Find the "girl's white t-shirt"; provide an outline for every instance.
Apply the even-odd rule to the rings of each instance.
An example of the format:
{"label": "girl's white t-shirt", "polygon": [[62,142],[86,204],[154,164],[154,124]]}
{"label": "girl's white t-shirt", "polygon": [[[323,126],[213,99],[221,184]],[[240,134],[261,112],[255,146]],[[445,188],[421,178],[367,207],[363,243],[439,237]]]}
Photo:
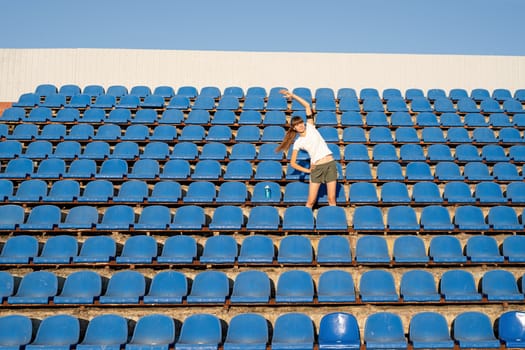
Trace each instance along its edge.
{"label": "girl's white t-shirt", "polygon": [[319,160],[327,156],[332,154],[325,141],[315,126],[309,123],[306,123],[306,130],[304,136],[299,136],[295,141],[293,145],[293,150],[304,150],[309,154],[311,163],[314,164]]}

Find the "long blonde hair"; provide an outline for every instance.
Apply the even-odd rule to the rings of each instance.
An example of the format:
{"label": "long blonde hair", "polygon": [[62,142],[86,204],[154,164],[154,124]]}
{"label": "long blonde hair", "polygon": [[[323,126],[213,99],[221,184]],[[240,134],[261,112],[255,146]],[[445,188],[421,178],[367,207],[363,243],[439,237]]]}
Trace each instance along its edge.
{"label": "long blonde hair", "polygon": [[290,124],[288,124],[288,129],[281,143],[276,149],[275,151],[278,152],[288,150],[294,141],[297,135],[297,131],[293,128],[298,124],[304,122],[303,118],[299,116],[293,116],[290,121]]}

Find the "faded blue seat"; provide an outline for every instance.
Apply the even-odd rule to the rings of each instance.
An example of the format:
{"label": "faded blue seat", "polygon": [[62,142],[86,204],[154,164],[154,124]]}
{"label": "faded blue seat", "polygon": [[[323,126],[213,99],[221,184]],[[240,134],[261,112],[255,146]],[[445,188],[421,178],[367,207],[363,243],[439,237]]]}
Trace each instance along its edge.
{"label": "faded blue seat", "polygon": [[278,263],[295,264],[307,264],[312,263],[313,259],[313,251],[311,243],[309,239],[303,236],[295,235],[290,235],[285,237],[280,241],[277,258]]}
{"label": "faded blue seat", "polygon": [[53,302],[56,304],[93,304],[95,298],[101,295],[102,291],[102,280],[100,275],[93,271],[84,270],[86,271],[77,271],[70,274],[67,277],[62,288],[61,293],[53,298]]}
{"label": "faded blue seat", "polygon": [[223,160],[226,158],[227,154],[227,149],[225,144],[217,142],[209,142],[211,143],[206,143],[203,147],[201,152],[199,156],[199,159],[210,159]]}
{"label": "faded blue seat", "polygon": [[170,155],[170,159],[178,159],[193,160],[197,158],[199,152],[196,144],[191,142],[183,141],[175,144],[172,151]]}
{"label": "faded blue seat", "polygon": [[464,177],[461,173],[458,165],[452,162],[438,162],[435,166],[435,170],[434,172],[435,178],[441,181],[463,181]]}
{"label": "faded blue seat", "polygon": [[127,238],[124,244],[121,252],[116,258],[116,264],[151,264],[157,255],[157,244],[156,240],[152,236],[142,235],[138,235]]}
{"label": "faded blue seat", "polygon": [[410,319],[409,330],[409,338],[414,349],[440,348],[441,349],[454,349],[454,341],[451,339],[449,327],[446,318],[437,312],[421,312],[416,314]]}
{"label": "faded blue seat", "polygon": [[310,208],[303,206],[292,206],[285,209],[282,227],[284,231],[301,231],[308,230],[312,231],[314,228],[314,219],[312,211]]}
{"label": "faded blue seat", "polygon": [[504,301],[524,301],[524,295],[518,291],[518,287],[517,280],[511,272],[504,270],[492,270],[484,273],[484,274],[481,280],[481,293],[486,296],[489,301],[495,300]]}
{"label": "faded blue seat", "polygon": [[327,302],[355,302],[355,288],[352,276],[349,272],[341,270],[329,270],[322,273],[319,277],[317,288],[317,293],[318,301],[322,303]]}
{"label": "faded blue seat", "polygon": [[344,160],[347,161],[367,161],[371,158],[369,156],[367,147],[363,144],[359,144],[355,143],[357,144],[349,144],[345,145],[343,153]]}
{"label": "faded blue seat", "polygon": [[400,293],[404,302],[429,302],[427,301],[440,302],[441,296],[437,290],[433,275],[429,271],[413,269],[402,274],[400,285]]}
{"label": "faded blue seat", "polygon": [[312,320],[306,314],[300,313],[286,313],[279,316],[275,321],[273,331],[273,335],[271,344],[271,348],[275,350],[288,350],[295,349],[312,350],[314,347],[314,330]]}
{"label": "faded blue seat", "polygon": [[236,259],[238,250],[236,240],[231,236],[222,235],[218,235],[207,238],[204,246],[202,254],[200,257],[200,262],[207,264],[233,264]]}
{"label": "faded blue seat", "polygon": [[183,203],[212,203],[215,199],[216,195],[216,191],[215,186],[212,182],[206,181],[201,181],[199,182],[191,182],[187,190],[186,194],[183,198]]}
{"label": "faded blue seat", "polygon": [[123,205],[114,205],[106,208],[103,214],[101,222],[96,224],[96,230],[129,230],[135,221],[135,214],[133,209],[131,206]]}
{"label": "faded blue seat", "polygon": [[412,198],[415,203],[442,203],[443,199],[439,190],[439,188],[436,183],[430,182],[418,182],[413,185],[412,191]]}
{"label": "faded blue seat", "polygon": [[115,240],[111,237],[107,236],[94,236],[86,239],[82,244],[79,254],[72,259],[73,263],[93,263],[104,262],[106,263],[115,258],[116,254],[116,244]]}
{"label": "faded blue seat", "polygon": [[32,333],[32,323],[29,317],[22,315],[5,315],[0,317],[0,348],[4,350],[15,350],[20,349],[31,341]]}
{"label": "faded blue seat", "polygon": [[33,159],[42,159],[46,158],[53,153],[52,149],[53,147],[50,141],[44,140],[36,140],[38,141],[33,141],[29,143],[22,157]]}
{"label": "faded blue seat", "polygon": [[53,230],[60,223],[61,219],[61,212],[60,208],[54,205],[45,204],[33,207],[24,223],[19,224],[19,228],[22,230],[41,230],[39,231]]}
{"label": "faded blue seat", "polygon": [[148,186],[146,182],[142,180],[127,180],[122,183],[118,191],[117,195],[112,198],[115,203],[129,202],[133,202],[142,203],[148,196]]}
{"label": "faded blue seat", "polygon": [[481,235],[473,236],[468,238],[465,248],[467,258],[474,262],[504,262],[504,257],[500,254],[497,242],[493,237],[489,236]]}
{"label": "faded blue seat", "polygon": [[478,162],[470,162],[465,164],[463,172],[465,179],[472,181],[492,181],[494,176],[490,175],[488,166],[484,163]]}
{"label": "faded blue seat", "polygon": [[0,173],[0,178],[10,178],[23,179],[28,177],[34,173],[34,168],[33,161],[29,159],[25,158],[18,158],[9,160],[2,173]]}
{"label": "faded blue seat", "polygon": [[482,159],[476,146],[469,144],[461,144],[456,147],[456,150],[455,157],[458,162],[469,162],[482,161]]}
{"label": "faded blue seat", "polygon": [[429,249],[429,255],[435,263],[463,263],[467,261],[467,257],[463,255],[463,249],[460,242],[458,238],[453,236],[445,235],[443,236],[437,236],[432,238],[430,242]]}
{"label": "faded blue seat", "polygon": [[202,303],[219,303],[221,304],[225,302],[227,296],[229,296],[229,283],[228,278],[224,272],[218,271],[204,271],[197,274],[194,278],[190,293],[187,297],[187,301],[189,304]]}
{"label": "faded blue seat", "polygon": [[42,200],[47,194],[47,182],[41,180],[35,179],[31,179],[20,182],[16,191],[14,195],[9,196],[8,199],[11,202],[38,202]]}
{"label": "faded blue seat", "polygon": [[315,222],[316,222],[316,230],[329,231],[333,232],[336,231],[347,231],[348,227],[346,215],[344,208],[336,206],[326,206],[319,208]]}
{"label": "faded blue seat", "polygon": [[78,199],[79,202],[107,202],[114,194],[114,190],[112,182],[108,180],[95,180],[93,181],[89,181],[84,188],[82,195]]}
{"label": "faded blue seat", "polygon": [[[282,166],[280,162],[275,160],[263,160],[257,164],[256,170],[254,176],[254,180],[267,180],[271,181],[272,180],[277,181],[283,179],[283,173]],[[261,149],[264,145],[261,145]],[[265,144],[268,145],[270,144]]]}
{"label": "faded blue seat", "polygon": [[426,157],[424,153],[423,149],[420,145],[416,144],[405,143],[401,145],[400,150],[400,160],[405,161],[419,162],[423,162],[426,161]]}
{"label": "faded blue seat", "polygon": [[278,230],[281,221],[276,207],[272,206],[256,206],[251,209],[246,226],[247,231],[265,231]]}
{"label": "faded blue seat", "polygon": [[444,272],[441,277],[440,284],[440,291],[446,301],[480,301],[482,297],[477,288],[472,273],[464,270],[451,269]]}
{"label": "faded blue seat", "polygon": [[459,348],[500,348],[500,342],[494,335],[492,323],[487,315],[481,312],[473,311],[468,311],[457,315],[452,324],[452,330],[455,339],[459,344]]}
{"label": "faded blue seat", "polygon": [[345,176],[346,180],[361,181],[369,181],[373,180],[372,174],[370,166],[367,162],[357,161],[347,163]]}
{"label": "faded blue seat", "polygon": [[480,182],[475,185],[474,197],[481,203],[504,203],[508,200],[503,196],[503,192],[499,184],[492,182]]}
{"label": "faded blue seat", "polygon": [[[231,152],[229,158],[233,160],[240,159],[248,160],[252,160],[256,158],[257,152],[254,144],[249,143],[239,142],[240,143],[235,143],[231,148]],[[282,153],[281,155],[281,160],[282,158]]]}
{"label": "faded blue seat", "polygon": [[81,153],[81,146],[79,142],[75,141],[64,141],[57,143],[53,154],[48,155],[48,158],[58,158],[66,160],[67,159],[74,159],[78,157]]}
{"label": "faded blue seat", "polygon": [[271,288],[270,280],[265,272],[256,270],[242,271],[238,274],[233,285],[233,289],[230,301],[235,304],[250,303],[248,304],[257,303],[268,303],[270,298]]}
{"label": "faded blue seat", "polygon": [[222,171],[220,163],[216,160],[199,160],[195,166],[193,173],[191,175],[192,180],[216,180],[222,175]]}
{"label": "faded blue seat", "polygon": [[313,281],[311,276],[308,272],[299,270],[290,270],[292,271],[287,271],[280,274],[277,282],[275,300],[278,303],[307,303],[313,301],[314,289]]}
{"label": "faded blue seat", "polygon": [[360,298],[362,302],[396,302],[399,300],[399,296],[397,292],[392,274],[385,270],[371,270],[363,273],[359,283],[359,288]]}
{"label": "faded blue seat", "polygon": [[231,203],[244,204],[246,201],[248,196],[248,192],[245,184],[241,182],[223,182],[219,188],[218,194],[216,198],[216,203]]}
{"label": "faded blue seat", "polygon": [[177,230],[201,230],[204,225],[206,221],[204,211],[202,207],[193,205],[189,205],[187,206],[183,206],[176,209],[173,221],[170,225],[170,229]]}
{"label": "faded blue seat", "polygon": [[379,236],[366,235],[358,238],[356,245],[356,261],[359,263],[389,263],[391,259],[388,249],[387,244],[384,238]]}
{"label": "faded blue seat", "polygon": [[80,324],[78,318],[68,315],[53,315],[43,319],[39,326],[34,340],[29,344],[25,346],[25,349],[32,350],[44,349],[65,350],[69,349],[79,342],[80,332]]}
{"label": "faded blue seat", "polygon": [[471,192],[469,185],[463,182],[447,182],[445,185],[443,195],[444,200],[451,204],[454,203],[474,203],[475,199]]}
{"label": "faded blue seat", "polygon": [[375,185],[371,183],[365,182],[358,182],[351,184],[350,188],[349,197],[349,203],[377,203],[379,202]]}
{"label": "faded blue seat", "polygon": [[387,215],[387,228],[392,231],[419,231],[420,227],[413,207],[400,205],[389,208]]}
{"label": "faded blue seat", "polygon": [[359,231],[384,231],[385,227],[383,220],[383,216],[380,208],[373,206],[358,206],[354,211],[353,220],[353,226],[354,230]]}
{"label": "faded blue seat", "polygon": [[127,179],[145,179],[143,180],[151,179],[155,179],[160,173],[160,166],[158,161],[153,159],[139,159],[133,163],[132,170],[127,175]]}
{"label": "faded blue seat", "polygon": [[34,179],[40,178],[45,179],[57,179],[63,176],[66,172],[66,165],[64,159],[53,158],[48,159],[44,159],[40,162],[36,171],[29,175]]}
{"label": "faded blue seat", "polygon": [[0,264],[29,264],[30,259],[38,255],[38,242],[36,238],[32,236],[26,235],[17,235],[7,239],[2,248],[0,255]]}
{"label": "faded blue seat", "polygon": [[58,280],[56,274],[46,271],[33,271],[24,275],[18,287],[16,294],[12,295],[7,298],[7,303],[11,305],[18,304],[48,304],[51,298],[57,294],[58,288]]}
{"label": "faded blue seat", "polygon": [[317,256],[316,261],[320,264],[327,264],[350,263],[352,262],[352,254],[348,240],[342,236],[324,236],[319,240],[317,250]]}
{"label": "faded blue seat", "polygon": [[361,346],[360,333],[358,324],[356,319],[352,314],[341,312],[335,312],[324,315],[321,319],[319,327],[318,340],[319,350],[336,349],[359,349]]}
{"label": "faded blue seat", "polygon": [[[252,235],[254,236],[249,236],[244,239],[241,245],[239,255],[237,259],[239,263],[247,263],[251,264],[256,263],[272,263],[273,261],[275,252],[274,251],[273,241],[269,237],[262,235]],[[252,211],[258,208],[266,208],[264,207],[257,207],[252,209]],[[274,209],[276,209],[272,207],[265,207]]]}
{"label": "faded blue seat", "polygon": [[252,165],[249,161],[245,160],[233,160],[227,163],[226,169],[223,176],[225,180],[250,180],[253,175]]}
{"label": "faded blue seat", "polygon": [[480,207],[469,205],[458,207],[457,206],[454,218],[454,223],[459,230],[466,230],[485,231],[489,229],[489,225],[485,223],[485,218],[482,211]]}
{"label": "faded blue seat", "polygon": [[48,238],[39,256],[33,257],[33,264],[69,264],[72,258],[78,254],[78,243],[75,237],[66,235],[59,235]]}
{"label": "faded blue seat", "polygon": [[244,216],[240,207],[231,205],[224,205],[216,208],[212,216],[212,219],[209,225],[209,229],[215,231],[237,231],[241,229],[244,224]]}
{"label": "faded blue seat", "polygon": [[230,321],[224,345],[224,350],[242,350],[246,349],[257,350],[265,350],[269,339],[269,335],[267,322],[265,318],[258,314],[250,313],[245,313],[234,316]]}
{"label": "faded blue seat", "polygon": [[93,141],[88,143],[85,147],[82,154],[78,155],[79,159],[87,159],[102,160],[110,156],[110,146],[108,142],[99,140],[97,141]]}
{"label": "faded blue seat", "polygon": [[503,241],[502,246],[502,255],[506,257],[509,262],[525,262],[525,237],[516,235],[511,236],[507,236]]}
{"label": "faded blue seat", "polygon": [[146,286],[144,277],[140,272],[129,270],[115,272],[111,277],[104,294],[100,296],[99,300],[100,304],[138,304],[141,297],[144,296]]}
{"label": "faded blue seat", "polygon": [[367,349],[403,349],[407,349],[408,346],[401,318],[396,314],[388,312],[378,312],[372,314],[367,317],[364,328],[364,343]]}
{"label": "faded blue seat", "polygon": [[168,350],[175,341],[175,324],[172,318],[168,316],[160,314],[151,314],[140,317],[135,325],[135,326],[131,340],[125,345],[125,350],[141,350],[145,349],[156,350]]}
{"label": "faded blue seat", "polygon": [[446,232],[454,230],[454,226],[451,222],[450,215],[447,208],[442,206],[436,205],[431,205],[423,208],[420,219],[420,223],[423,230],[428,231],[442,231]]}
{"label": "faded blue seat", "polygon": [[11,204],[7,204],[0,207],[0,230],[4,231],[7,230],[11,231],[16,229],[19,225],[24,223],[25,218],[25,214],[24,209],[21,205]]}
{"label": "faded blue seat", "polygon": [[188,289],[187,277],[182,273],[177,271],[165,270],[167,271],[162,271],[156,274],[153,278],[147,294],[143,298],[145,304],[178,304],[182,303],[183,298],[187,295]]}
{"label": "faded blue seat", "polygon": [[398,182],[385,182],[381,187],[381,201],[384,203],[398,203],[396,204],[410,203],[410,198],[407,187],[404,183]]}
{"label": "faded blue seat", "polygon": [[388,161],[384,161],[379,163],[376,168],[376,179],[379,181],[388,181],[386,182],[395,181],[404,181],[405,179],[403,174],[401,165],[399,163],[395,162]]}
{"label": "faded blue seat", "polygon": [[220,321],[216,316],[209,314],[201,314],[189,315],[183,322],[179,337],[175,345],[175,349],[184,350],[207,349],[208,350],[217,349],[222,340],[222,329]]}
{"label": "faded blue seat", "polygon": [[134,142],[128,141],[124,141],[115,145],[113,152],[109,156],[110,159],[121,159],[132,160],[138,157],[140,152],[138,144]]}
{"label": "faded blue seat", "polygon": [[190,236],[178,235],[169,237],[164,243],[161,254],[157,258],[157,263],[172,263],[191,264],[197,256],[197,244],[194,238]]}
{"label": "faded blue seat", "polygon": [[393,249],[393,258],[395,262],[404,263],[425,263],[429,261],[424,243],[422,239],[416,236],[401,236],[395,239]]}
{"label": "faded blue seat", "polygon": [[113,314],[104,314],[93,317],[88,323],[84,337],[81,343],[77,344],[76,347],[79,350],[101,350],[105,349],[110,350],[119,350],[121,346],[127,342],[128,336],[128,329],[127,320],[121,316]]}

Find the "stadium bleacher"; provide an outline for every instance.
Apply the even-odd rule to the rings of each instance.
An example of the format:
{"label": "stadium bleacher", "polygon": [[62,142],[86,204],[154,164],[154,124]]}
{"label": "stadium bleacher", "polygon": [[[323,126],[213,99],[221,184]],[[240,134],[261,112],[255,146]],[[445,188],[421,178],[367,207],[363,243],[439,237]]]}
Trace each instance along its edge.
{"label": "stadium bleacher", "polygon": [[[277,93],[281,87],[218,87],[92,85],[88,86],[42,84],[22,94],[0,116],[0,349],[58,348],[63,349],[320,349],[525,348],[525,273],[525,183],[525,101],[522,90],[408,89],[342,89],[296,87],[294,91],[317,109],[316,125],[334,153],[338,168],[337,207],[329,207],[323,186],[315,209],[304,207],[308,192],[308,176],[289,167],[289,152],[275,152],[291,115],[305,116],[301,106]],[[298,160],[308,167],[307,154],[302,152]]]}

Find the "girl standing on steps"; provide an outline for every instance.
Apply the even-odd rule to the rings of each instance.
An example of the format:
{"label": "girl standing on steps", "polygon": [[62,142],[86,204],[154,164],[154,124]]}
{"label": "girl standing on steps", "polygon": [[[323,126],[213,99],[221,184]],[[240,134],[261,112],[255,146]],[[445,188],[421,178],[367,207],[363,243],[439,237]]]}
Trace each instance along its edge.
{"label": "girl standing on steps", "polygon": [[[310,174],[309,191],[306,206],[310,208],[316,203],[319,190],[322,183],[326,184],[328,201],[329,205],[336,206],[337,167],[331,151],[322,137],[314,125],[313,113],[309,103],[302,98],[286,90],[282,90],[279,92],[287,98],[294,99],[298,102],[305,108],[307,122],[306,124],[301,116],[293,116],[290,121],[287,131],[281,144],[276,150],[278,152],[288,150],[293,143],[292,153],[290,161],[291,167],[302,172]],[[297,157],[299,150],[304,150],[309,154],[310,160],[310,168],[305,168],[297,163]]]}

